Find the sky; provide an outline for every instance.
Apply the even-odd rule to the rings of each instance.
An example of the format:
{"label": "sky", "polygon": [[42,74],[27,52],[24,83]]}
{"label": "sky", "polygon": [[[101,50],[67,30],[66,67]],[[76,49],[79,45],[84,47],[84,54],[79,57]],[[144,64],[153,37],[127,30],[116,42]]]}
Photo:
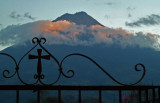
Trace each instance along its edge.
{"label": "sky", "polygon": [[[98,21],[105,26],[112,28],[122,28],[130,32],[137,32],[150,33],[160,35],[160,27],[159,29],[160,23],[160,0],[0,0],[0,30],[7,28],[10,25],[20,25],[24,24],[41,20],[53,20],[62,15],[66,13],[70,13],[73,14],[77,12],[84,11],[90,15]],[[2,48],[1,46],[0,44],[0,48]]]}
{"label": "sky", "polygon": [[[109,27],[124,27],[131,30],[134,28],[132,27],[126,26],[125,23],[128,22],[138,21],[139,18],[147,18],[147,16],[149,16],[153,14],[158,15],[160,15],[160,1],[158,0],[44,0],[0,0],[0,28],[4,28],[9,25],[16,24],[21,24],[38,20],[53,20],[65,13],[71,13],[71,14],[76,12],[83,11],[87,12],[90,15],[96,19],[102,24]],[[158,25],[151,25],[150,30],[146,29],[146,31],[155,33],[156,29],[160,26]],[[20,16],[27,14],[28,12],[28,16],[32,16],[32,19],[30,18],[19,17],[18,19],[11,17],[11,15]],[[145,24],[143,27],[137,27],[133,30],[139,30],[147,28],[148,26],[146,28]],[[158,33],[160,33],[159,30],[157,30]]]}

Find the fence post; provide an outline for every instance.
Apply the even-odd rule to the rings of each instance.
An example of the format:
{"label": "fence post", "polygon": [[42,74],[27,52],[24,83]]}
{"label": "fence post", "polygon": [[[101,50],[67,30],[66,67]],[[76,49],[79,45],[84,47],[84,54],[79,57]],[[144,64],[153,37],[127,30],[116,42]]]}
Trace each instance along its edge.
{"label": "fence post", "polygon": [[16,103],[19,103],[19,90],[17,90],[16,93],[17,94],[16,99]]}
{"label": "fence post", "polygon": [[58,103],[61,103],[61,90],[59,88],[58,93]]}
{"label": "fence post", "polygon": [[122,103],[122,92],[123,91],[119,90],[119,103]]}
{"label": "fence post", "polygon": [[79,103],[81,103],[81,90],[79,88]]}
{"label": "fence post", "polygon": [[146,98],[144,99],[146,99],[146,103],[148,103],[148,88],[147,90],[146,88],[145,93]]}
{"label": "fence post", "polygon": [[155,103],[155,88],[152,88],[152,103]]}
{"label": "fence post", "polygon": [[138,92],[139,96],[138,94],[139,98],[139,103],[141,103],[142,99],[141,101],[141,95],[142,97],[141,93],[141,89],[139,89]]}
{"label": "fence post", "polygon": [[37,90],[37,103],[40,103],[40,90]]}
{"label": "fence post", "polygon": [[102,97],[101,90],[99,90],[99,103],[102,103]]}

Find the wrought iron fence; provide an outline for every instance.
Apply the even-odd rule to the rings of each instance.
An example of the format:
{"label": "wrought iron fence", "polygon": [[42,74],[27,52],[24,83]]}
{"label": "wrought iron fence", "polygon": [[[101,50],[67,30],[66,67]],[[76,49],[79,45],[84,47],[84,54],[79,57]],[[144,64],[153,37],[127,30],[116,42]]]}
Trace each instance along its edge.
{"label": "wrought iron fence", "polygon": [[[105,91],[113,90],[114,91],[118,91],[119,95],[118,96],[119,103],[123,103],[122,92],[128,90],[132,91],[133,90],[139,91],[138,92],[138,102],[141,103],[144,101],[145,103],[149,103],[150,102],[148,92],[150,90],[152,90],[152,97],[151,101],[152,103],[156,103],[156,102],[160,103],[160,86],[150,86],[138,85],[143,79],[145,75],[146,72],[145,67],[143,64],[139,63],[135,65],[135,69],[137,72],[142,71],[142,74],[139,80],[134,83],[130,84],[126,84],[122,83],[117,80],[112,76],[96,62],[94,60],[87,56],[83,54],[76,53],[70,54],[66,56],[61,60],[63,61],[59,61],[47,50],[46,49],[43,45],[46,41],[46,39],[45,38],[41,38],[39,39],[36,37],[32,39],[32,43],[35,44],[33,48],[31,49],[17,62],[15,58],[8,54],[4,53],[0,53],[0,55],[3,55],[9,57],[15,64],[15,70],[13,74],[12,75],[8,69],[6,69],[2,72],[4,78],[12,78],[15,76],[17,76],[19,80],[22,85],[0,85],[0,90],[15,90],[16,92],[16,103],[19,103],[19,99],[21,95],[20,95],[19,91],[22,90],[33,90],[37,92],[37,103],[40,103],[40,91],[43,90],[54,90],[58,91],[58,103],[61,103],[62,100],[61,95],[62,97],[62,93],[61,91],[69,90],[73,90],[78,92],[78,102],[81,103],[82,101],[82,96],[81,92],[84,90],[89,90],[98,91],[99,95],[98,94],[99,99],[99,103],[102,103],[102,92]],[[60,79],[61,76],[64,76],[66,78],[72,78],[74,75],[74,71],[72,70],[68,70],[66,74],[64,71],[63,64],[67,59],[68,57],[72,57],[70,56],[80,56],[91,61],[94,64],[102,71],[108,76],[115,82],[120,85],[118,86],[83,86],[63,85],[55,85]],[[24,57],[28,56],[29,61],[30,60],[34,59],[38,59],[37,68],[37,73],[35,74],[34,75],[35,82],[33,83],[28,83],[24,81],[21,77],[19,72],[20,68],[20,66],[19,66],[24,58]],[[47,84],[42,81],[45,77],[45,76],[42,71],[42,59],[49,60],[52,58],[55,61],[58,67],[59,74],[58,75],[57,79],[51,83]],[[34,55],[30,54],[31,50],[32,52],[35,47],[39,46],[41,48],[36,50],[38,55]],[[145,100],[142,100],[142,91],[145,91]],[[158,98],[156,98],[156,91],[158,88]],[[47,55],[42,55],[42,51],[47,53]],[[141,67],[142,70],[141,70],[137,67]]]}

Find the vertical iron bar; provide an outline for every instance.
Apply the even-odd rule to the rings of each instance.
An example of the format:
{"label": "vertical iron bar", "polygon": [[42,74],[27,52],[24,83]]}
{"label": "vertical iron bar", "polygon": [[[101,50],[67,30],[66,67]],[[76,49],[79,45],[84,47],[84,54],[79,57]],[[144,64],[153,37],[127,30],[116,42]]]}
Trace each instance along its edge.
{"label": "vertical iron bar", "polygon": [[158,103],[160,103],[160,86],[158,89]]}
{"label": "vertical iron bar", "polygon": [[155,103],[155,88],[152,88],[152,103]]}
{"label": "vertical iron bar", "polygon": [[148,89],[145,90],[146,97],[145,100],[146,98],[146,103],[150,102],[148,100]]}
{"label": "vertical iron bar", "polygon": [[37,103],[40,103],[40,90],[37,90]]}
{"label": "vertical iron bar", "polygon": [[81,90],[79,90],[79,103],[81,103]]}
{"label": "vertical iron bar", "polygon": [[119,90],[119,103],[122,103],[122,92],[123,91]]}
{"label": "vertical iron bar", "polygon": [[16,95],[16,103],[19,103],[19,90],[17,90],[16,93],[17,97]]}
{"label": "vertical iron bar", "polygon": [[99,103],[102,103],[102,99],[101,90],[99,90]]}
{"label": "vertical iron bar", "polygon": [[139,103],[141,103],[141,89],[138,90],[139,96]]}
{"label": "vertical iron bar", "polygon": [[61,103],[61,90],[59,88],[58,93],[58,103]]}
{"label": "vertical iron bar", "polygon": [[158,89],[158,103],[160,103],[160,86]]}

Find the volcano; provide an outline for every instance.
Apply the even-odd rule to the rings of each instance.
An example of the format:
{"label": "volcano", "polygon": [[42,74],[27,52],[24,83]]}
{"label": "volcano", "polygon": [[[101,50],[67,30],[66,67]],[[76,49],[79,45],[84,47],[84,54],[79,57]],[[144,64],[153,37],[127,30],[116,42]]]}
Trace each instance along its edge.
{"label": "volcano", "polygon": [[[46,49],[60,61],[68,54],[73,53],[80,53],[88,56],[92,58],[114,77],[118,80],[124,83],[130,83],[134,82],[139,79],[143,71],[135,72],[134,67],[137,63],[141,63],[145,65],[147,70],[146,75],[142,84],[150,84],[154,83],[156,84],[160,84],[158,80],[160,64],[158,61],[160,61],[160,52],[152,48],[152,44],[149,43],[150,39],[148,39],[140,33],[135,36],[130,34],[124,30],[120,29],[114,29],[105,27],[92,17],[84,12],[78,12],[74,14],[65,14],[59,17],[51,22],[47,21],[40,21],[36,27],[40,25],[41,29],[40,30],[44,29],[45,31],[41,32],[39,31],[33,34],[39,33],[47,35],[46,37],[47,41],[45,45],[44,45]],[[110,80],[108,76],[89,60],[79,56],[71,57],[66,63],[66,67],[64,67],[64,71],[68,68],[74,68],[76,74],[74,79],[69,81],[63,78],[60,83],[65,84],[65,83],[72,84],[81,85],[79,84],[86,85],[101,85],[114,84],[114,81]],[[30,42],[32,38],[26,41],[25,45],[14,45],[7,48],[1,52],[7,53],[13,55],[18,61],[28,51],[35,45]],[[27,63],[28,58],[26,55],[22,68],[26,68],[21,70],[24,74],[24,79],[28,79],[28,74],[32,78],[34,70],[36,70],[35,65],[36,67],[37,61],[32,59],[31,65]],[[56,77],[57,74],[53,75],[52,73],[57,67],[56,63],[53,67],[50,61],[48,65],[43,65],[44,71],[46,74],[50,73],[48,79],[51,80],[51,77]],[[35,23],[32,29],[32,22],[18,27],[18,33],[24,29],[23,27],[27,27],[28,24],[30,28],[26,30],[28,36],[28,31],[35,31]],[[3,55],[0,59],[0,64],[6,66],[6,62],[8,58]],[[67,21],[67,26],[64,30],[59,26],[64,26],[63,24],[63,20]],[[37,49],[41,49],[41,47],[36,47],[38,48],[33,49],[30,54],[37,54]],[[16,29],[8,27],[10,31],[11,30],[15,30],[14,34],[16,34]],[[132,45],[130,46],[124,46],[126,42]],[[136,41],[134,47],[130,42]],[[81,29],[81,24],[83,28],[81,31],[75,31]],[[41,53],[47,54],[43,49]],[[54,29],[54,25],[56,25],[58,29]],[[3,66],[1,66],[0,70],[3,71]],[[4,33],[8,30],[7,29],[2,31]],[[24,38],[22,38],[15,41],[20,41]],[[44,60],[44,63],[47,64],[47,61]],[[25,34],[25,39],[28,37]],[[34,35],[40,37],[41,35]],[[75,23],[69,23],[73,21]],[[47,28],[41,28],[46,26]],[[21,34],[20,38],[24,34]],[[53,36],[52,38],[52,34],[56,34]],[[153,40],[151,40],[151,43],[153,43]],[[55,43],[49,43],[53,41]],[[107,42],[110,45],[106,45]],[[33,35],[30,37],[35,37]],[[17,37],[17,35],[13,37]]]}
{"label": "volcano", "polygon": [[71,14],[67,13],[59,17],[52,21],[55,22],[61,20],[66,20],[72,22],[74,22],[79,25],[84,25],[88,26],[95,25],[99,25],[104,26],[101,24],[96,20],[85,12],[83,10],[82,12],[78,12],[74,14]]}
{"label": "volcano", "polygon": [[[1,51],[0,53],[5,53],[9,54],[13,56],[17,62],[24,56],[24,57],[19,65],[19,73],[22,80],[28,83],[35,81],[34,76],[36,73],[38,59],[28,59],[30,55],[38,56],[37,50],[42,49],[42,56],[48,54],[48,52],[53,55],[59,62],[62,61],[65,56],[72,53],[78,53],[83,54],[90,57],[102,67],[106,71],[118,81],[125,84],[135,83],[138,79],[139,80],[143,72],[142,67],[138,67],[139,71],[135,71],[135,66],[137,63],[141,63],[145,65],[146,69],[146,74],[144,78],[140,84],[144,85],[159,85],[160,63],[160,53],[157,49],[156,40],[152,34],[146,36],[141,33],[139,33],[135,36],[122,29],[115,29],[106,27],[101,24],[91,16],[84,12],[78,12],[74,14],[65,14],[52,21],[39,21],[34,23],[30,23],[22,25],[10,26],[0,32],[0,37],[1,38],[0,44],[4,45],[7,39],[7,43],[14,42],[15,44]],[[72,75],[66,71],[73,70],[75,74],[72,78],[66,78],[62,76],[56,85],[119,85],[109,78],[102,70],[89,60],[83,57],[79,56],[73,56],[64,61],[63,72],[67,75]],[[56,80],[59,71],[58,66],[53,58],[49,60],[43,59],[42,62],[42,72],[45,76],[43,81],[46,83],[50,83]],[[0,72],[3,73],[6,68],[11,72],[5,72],[7,76],[15,72],[15,65],[11,58],[0,54]],[[0,78],[1,84],[22,84],[16,76],[10,79],[5,79],[1,74]],[[39,38],[42,36],[48,40],[43,44],[42,42],[43,49],[39,46],[33,49],[31,48],[35,46],[36,39],[32,44],[32,38],[36,36]],[[9,38],[5,39],[5,37],[8,33]],[[44,48],[49,51],[45,52]],[[26,56],[25,54],[29,51],[30,51]],[[1,101],[4,97],[0,97]]]}

